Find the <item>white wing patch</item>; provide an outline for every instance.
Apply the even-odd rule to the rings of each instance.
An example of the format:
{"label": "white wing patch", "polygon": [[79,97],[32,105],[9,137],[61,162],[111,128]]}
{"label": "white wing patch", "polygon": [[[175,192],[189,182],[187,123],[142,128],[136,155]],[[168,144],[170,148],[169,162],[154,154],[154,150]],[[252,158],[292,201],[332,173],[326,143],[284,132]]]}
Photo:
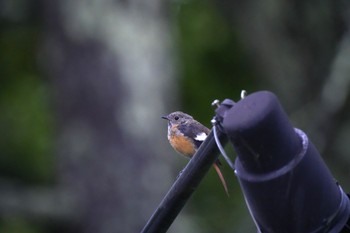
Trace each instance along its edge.
{"label": "white wing patch", "polygon": [[207,135],[203,132],[201,133],[196,135],[196,137],[194,139],[198,141],[204,141],[206,139]]}

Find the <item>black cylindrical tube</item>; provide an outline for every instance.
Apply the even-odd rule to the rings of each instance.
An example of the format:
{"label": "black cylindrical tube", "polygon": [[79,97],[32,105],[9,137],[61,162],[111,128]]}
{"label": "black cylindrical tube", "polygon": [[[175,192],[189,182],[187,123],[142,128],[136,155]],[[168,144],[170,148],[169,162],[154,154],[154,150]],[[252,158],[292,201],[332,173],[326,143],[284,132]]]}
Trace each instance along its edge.
{"label": "black cylindrical tube", "polygon": [[236,162],[236,172],[251,214],[257,226],[261,232],[338,232],[342,229],[349,217],[350,211],[349,200],[334,179],[316,149],[301,130],[295,130],[290,123],[287,116],[280,105],[275,95],[269,92],[263,91],[248,96],[234,105],[234,107],[227,111],[223,120],[222,126],[233,144],[238,155]]}

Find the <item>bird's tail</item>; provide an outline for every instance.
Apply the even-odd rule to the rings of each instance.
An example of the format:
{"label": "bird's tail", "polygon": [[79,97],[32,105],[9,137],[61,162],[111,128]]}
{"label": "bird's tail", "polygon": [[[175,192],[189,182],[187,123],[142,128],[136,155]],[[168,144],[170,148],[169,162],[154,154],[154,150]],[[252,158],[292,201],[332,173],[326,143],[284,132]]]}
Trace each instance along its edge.
{"label": "bird's tail", "polygon": [[227,195],[228,197],[229,195],[229,194],[226,182],[219,167],[220,162],[218,161],[214,163],[213,166],[217,173],[219,177],[224,188]]}

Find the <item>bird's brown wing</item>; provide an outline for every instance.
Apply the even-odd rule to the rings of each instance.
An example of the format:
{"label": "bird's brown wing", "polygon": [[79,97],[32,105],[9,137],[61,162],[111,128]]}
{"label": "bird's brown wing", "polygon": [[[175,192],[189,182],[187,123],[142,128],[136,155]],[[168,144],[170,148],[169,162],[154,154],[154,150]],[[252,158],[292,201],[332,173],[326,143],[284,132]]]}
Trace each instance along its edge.
{"label": "bird's brown wing", "polygon": [[181,133],[185,134],[183,135],[193,140],[194,144],[196,145],[196,149],[198,149],[201,144],[204,140],[197,140],[195,139],[199,137],[198,136],[204,133],[204,134],[208,135],[210,132],[210,130],[206,127],[200,123],[196,121],[193,121],[193,122],[189,124],[179,125],[178,129],[179,129]]}

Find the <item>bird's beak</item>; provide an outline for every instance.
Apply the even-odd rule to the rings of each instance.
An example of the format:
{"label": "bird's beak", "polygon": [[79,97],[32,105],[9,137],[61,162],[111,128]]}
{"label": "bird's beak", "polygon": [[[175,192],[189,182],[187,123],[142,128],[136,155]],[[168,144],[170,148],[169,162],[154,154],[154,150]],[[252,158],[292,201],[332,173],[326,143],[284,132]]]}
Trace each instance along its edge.
{"label": "bird's beak", "polygon": [[166,115],[164,116],[160,117],[167,120],[169,120],[168,115]]}

